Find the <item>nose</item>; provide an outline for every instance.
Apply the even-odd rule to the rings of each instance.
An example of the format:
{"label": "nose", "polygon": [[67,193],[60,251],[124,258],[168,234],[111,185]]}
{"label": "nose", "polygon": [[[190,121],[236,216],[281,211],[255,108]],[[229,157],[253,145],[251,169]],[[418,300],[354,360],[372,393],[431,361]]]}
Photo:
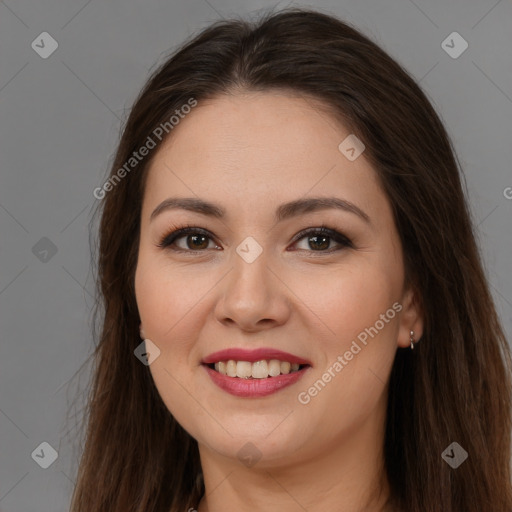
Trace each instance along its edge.
{"label": "nose", "polygon": [[275,270],[270,268],[266,259],[263,254],[250,264],[236,255],[233,269],[228,275],[224,282],[220,297],[215,308],[215,315],[218,321],[224,325],[230,327],[235,326],[246,332],[256,332],[283,325],[290,316],[291,306],[291,294]]}

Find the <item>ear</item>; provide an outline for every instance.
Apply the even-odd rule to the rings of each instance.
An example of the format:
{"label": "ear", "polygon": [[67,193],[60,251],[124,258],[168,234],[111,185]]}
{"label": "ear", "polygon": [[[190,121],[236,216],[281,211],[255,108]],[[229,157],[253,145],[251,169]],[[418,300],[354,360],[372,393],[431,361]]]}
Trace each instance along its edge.
{"label": "ear", "polygon": [[143,339],[147,338],[145,336],[144,330],[142,326],[142,322],[139,327],[140,331],[140,335],[141,339],[145,340]]}
{"label": "ear", "polygon": [[424,328],[424,314],[422,306],[421,306],[418,293],[411,287],[404,294],[401,302],[402,306],[402,310],[400,313],[398,339],[397,340],[397,345],[402,348],[410,348],[410,332],[414,331],[414,341],[416,342],[422,337]]}

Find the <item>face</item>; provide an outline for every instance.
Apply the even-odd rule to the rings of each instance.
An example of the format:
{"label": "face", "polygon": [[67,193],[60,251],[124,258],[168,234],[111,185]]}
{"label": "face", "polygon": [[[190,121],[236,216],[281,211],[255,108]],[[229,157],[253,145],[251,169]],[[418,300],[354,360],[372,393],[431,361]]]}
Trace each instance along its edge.
{"label": "face", "polygon": [[[337,146],[351,133],[319,108],[314,101],[275,92],[230,95],[202,102],[172,130],[172,137],[159,149],[149,168],[141,216],[141,233],[136,274],[136,297],[145,337],[157,346],[161,354],[148,366],[163,401],[180,424],[199,442],[200,450],[236,459],[247,442],[267,466],[315,457],[350,443],[359,432],[374,438],[382,432],[387,395],[386,385],[397,347],[409,347],[409,331],[413,329],[418,340],[422,327],[404,277],[402,250],[389,203],[363,153],[351,162]],[[168,199],[194,199],[181,207]],[[298,371],[287,373],[288,363],[300,364]],[[230,348],[247,350],[214,355]],[[211,203],[214,207],[198,206],[197,201]],[[220,361],[216,371],[206,364]],[[187,226],[190,232],[173,233]],[[239,371],[237,377],[222,374]]]}

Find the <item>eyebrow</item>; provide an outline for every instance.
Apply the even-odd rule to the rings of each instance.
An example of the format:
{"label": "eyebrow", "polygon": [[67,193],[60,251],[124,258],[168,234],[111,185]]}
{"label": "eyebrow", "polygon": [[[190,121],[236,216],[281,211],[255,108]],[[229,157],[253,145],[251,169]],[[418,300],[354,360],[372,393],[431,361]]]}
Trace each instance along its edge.
{"label": "eyebrow", "polygon": [[[371,224],[369,216],[362,210],[354,204],[349,201],[335,197],[313,197],[311,198],[300,199],[285,203],[279,206],[275,213],[275,221],[279,222],[306,213],[314,212],[327,209],[339,209],[356,215],[369,224]],[[197,198],[181,198],[176,197],[166,199],[157,206],[151,214],[150,221],[160,214],[165,211],[176,209],[181,209],[221,219],[226,216],[226,212],[222,207],[210,202]]]}

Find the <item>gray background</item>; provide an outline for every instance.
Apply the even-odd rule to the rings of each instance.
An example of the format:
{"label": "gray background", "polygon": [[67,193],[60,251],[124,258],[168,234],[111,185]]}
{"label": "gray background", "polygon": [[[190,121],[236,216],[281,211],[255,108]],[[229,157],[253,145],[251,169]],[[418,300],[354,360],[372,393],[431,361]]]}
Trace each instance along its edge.
{"label": "gray background", "polygon": [[[93,285],[91,271],[88,225],[96,200],[91,192],[102,184],[118,140],[121,123],[146,78],[149,70],[181,41],[218,18],[257,11],[270,6],[308,5],[334,14],[356,25],[400,62],[418,79],[448,128],[467,176],[472,210],[494,298],[510,340],[512,329],[511,233],[512,188],[512,4],[504,0],[459,0],[448,3],[443,0],[362,0],[325,1],[312,4],[222,0],[159,1],[39,0],[0,0],[0,262],[0,313],[1,317],[0,398],[0,510],[4,512],[67,511],[79,455],[76,424],[80,419],[81,400],[72,405],[77,392],[85,388],[89,369],[72,378],[93,348],[90,330]],[[30,456],[42,442],[47,442],[60,453],[56,461],[44,470]],[[470,44],[462,55],[454,60],[440,45],[455,30]],[[44,31],[49,32],[60,46],[45,60],[30,45]],[[48,245],[47,237],[57,248],[56,254],[42,252]]]}

